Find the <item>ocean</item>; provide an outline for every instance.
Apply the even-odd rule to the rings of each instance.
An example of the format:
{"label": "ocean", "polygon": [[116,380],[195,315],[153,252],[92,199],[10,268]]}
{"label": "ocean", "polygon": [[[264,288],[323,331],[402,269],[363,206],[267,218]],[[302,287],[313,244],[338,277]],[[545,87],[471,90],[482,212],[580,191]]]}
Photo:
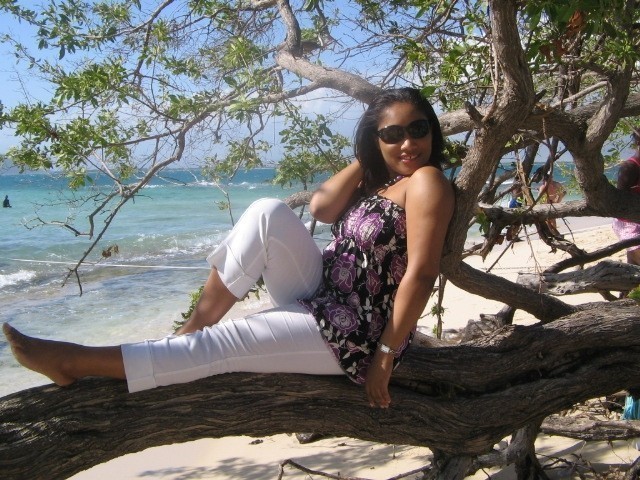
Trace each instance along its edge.
{"label": "ocean", "polygon": [[[205,282],[209,271],[205,258],[233,226],[229,211],[220,208],[217,202],[226,201],[222,189],[205,180],[193,170],[170,170],[160,180],[156,180],[137,197],[123,208],[109,228],[99,250],[87,260],[92,264],[81,267],[82,296],[74,276],[62,285],[65,275],[88,247],[90,240],[58,225],[36,226],[35,218],[48,222],[75,218],[79,230],[85,230],[88,205],[82,205],[66,188],[66,179],[43,174],[0,174],[0,196],[8,195],[13,208],[0,209],[0,322],[9,322],[24,333],[44,338],[60,339],[92,345],[108,345],[166,336],[190,304],[189,295]],[[283,188],[272,183],[274,168],[263,168],[246,172],[241,171],[232,179],[220,185],[230,198],[232,215],[236,221],[251,202],[262,197],[284,198],[301,189],[300,185]],[[50,382],[46,378],[21,367],[14,359],[3,336],[0,340],[0,396]],[[264,295],[259,298],[252,297],[237,306],[237,311],[253,310],[267,304]],[[101,258],[100,251],[110,246],[117,246],[118,252],[107,258]],[[90,193],[105,187],[106,183],[98,178],[95,185],[85,188]],[[317,237],[318,245],[327,244],[329,234],[326,230]],[[104,223],[104,216],[97,216],[95,222],[98,228]],[[475,225],[469,232],[469,236],[480,236]],[[574,193],[566,199],[577,198]]]}

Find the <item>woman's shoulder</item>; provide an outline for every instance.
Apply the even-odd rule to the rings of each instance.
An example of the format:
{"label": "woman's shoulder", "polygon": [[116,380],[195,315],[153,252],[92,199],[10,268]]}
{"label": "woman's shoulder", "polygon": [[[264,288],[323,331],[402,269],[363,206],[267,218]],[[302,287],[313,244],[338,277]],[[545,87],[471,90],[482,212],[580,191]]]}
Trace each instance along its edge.
{"label": "woman's shoulder", "polygon": [[452,184],[441,170],[431,166],[425,166],[417,170],[410,178],[407,186],[405,207],[407,210],[448,212],[452,210],[455,204],[455,192]]}
{"label": "woman's shoulder", "polygon": [[416,170],[409,179],[409,188],[431,188],[438,187],[453,192],[453,186],[452,184],[441,170],[433,166],[427,165]]}
{"label": "woman's shoulder", "polygon": [[455,193],[453,185],[442,171],[434,167],[426,166],[417,170],[410,178],[407,187],[405,209],[408,215],[415,219],[432,219],[448,223],[455,207]]}

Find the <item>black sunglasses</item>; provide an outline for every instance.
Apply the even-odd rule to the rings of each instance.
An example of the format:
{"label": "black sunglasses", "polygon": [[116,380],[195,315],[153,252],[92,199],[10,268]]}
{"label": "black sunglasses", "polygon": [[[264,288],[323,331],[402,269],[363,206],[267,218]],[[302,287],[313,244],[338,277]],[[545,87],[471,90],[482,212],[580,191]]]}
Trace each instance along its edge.
{"label": "black sunglasses", "polygon": [[391,144],[395,144],[400,142],[405,139],[405,134],[414,139],[419,139],[425,137],[430,131],[430,125],[428,120],[424,119],[420,119],[412,122],[405,127],[394,125],[387,126],[377,131],[376,134],[384,143]]}

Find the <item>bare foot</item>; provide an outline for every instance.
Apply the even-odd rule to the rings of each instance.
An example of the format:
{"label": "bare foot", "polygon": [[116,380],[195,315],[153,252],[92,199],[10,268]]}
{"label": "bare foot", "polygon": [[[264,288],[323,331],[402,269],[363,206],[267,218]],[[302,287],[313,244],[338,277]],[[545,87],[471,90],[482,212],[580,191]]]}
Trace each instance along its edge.
{"label": "bare foot", "polygon": [[77,379],[65,372],[65,366],[70,352],[76,345],[66,343],[34,338],[25,335],[21,333],[7,323],[3,323],[3,332],[7,339],[11,347],[13,353],[18,362],[25,367],[49,377],[52,381],[61,386],[66,386],[74,382]]}

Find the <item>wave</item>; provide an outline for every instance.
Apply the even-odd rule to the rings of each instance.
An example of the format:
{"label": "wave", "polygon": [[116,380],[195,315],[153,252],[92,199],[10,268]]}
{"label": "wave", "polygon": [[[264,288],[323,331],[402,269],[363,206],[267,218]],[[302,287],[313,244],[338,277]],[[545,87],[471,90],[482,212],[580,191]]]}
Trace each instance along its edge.
{"label": "wave", "polygon": [[148,184],[144,186],[144,191],[155,190],[173,190],[177,188],[196,189],[205,188],[209,189],[216,188],[232,188],[244,190],[253,190],[259,188],[263,188],[274,187],[269,181],[229,181],[225,180],[218,182],[203,180],[194,180],[189,182],[179,183],[160,183]]}
{"label": "wave", "polygon": [[28,283],[36,277],[36,272],[28,270],[20,270],[10,274],[0,274],[0,288],[16,285],[23,283]]}
{"label": "wave", "polygon": [[145,189],[158,189],[171,188],[194,187],[215,187],[218,185],[216,182],[199,179],[194,179],[189,181],[168,182],[158,183],[151,183],[144,186]]}
{"label": "wave", "polygon": [[273,186],[265,182],[262,183],[258,182],[259,183],[253,182],[244,181],[240,182],[228,182],[226,185],[229,187],[245,189],[252,190],[262,187],[271,187]]}

